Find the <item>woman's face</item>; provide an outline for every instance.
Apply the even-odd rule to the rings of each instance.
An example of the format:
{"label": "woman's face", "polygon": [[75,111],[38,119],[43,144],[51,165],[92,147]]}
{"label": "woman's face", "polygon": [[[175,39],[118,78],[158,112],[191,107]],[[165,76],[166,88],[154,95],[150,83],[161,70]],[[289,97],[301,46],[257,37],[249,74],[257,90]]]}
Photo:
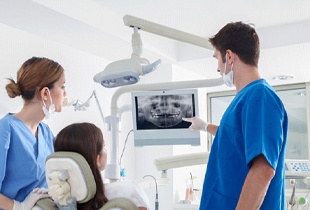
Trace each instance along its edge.
{"label": "woman's face", "polygon": [[97,157],[97,164],[99,171],[103,171],[106,167],[107,163],[107,151],[105,147],[105,144],[104,144],[102,149],[100,153]]}
{"label": "woman's face", "polygon": [[55,106],[55,111],[57,112],[61,112],[62,108],[62,107],[64,103],[65,98],[67,95],[65,88],[65,75],[63,74],[59,80],[54,83],[54,86],[50,91],[53,103]]}

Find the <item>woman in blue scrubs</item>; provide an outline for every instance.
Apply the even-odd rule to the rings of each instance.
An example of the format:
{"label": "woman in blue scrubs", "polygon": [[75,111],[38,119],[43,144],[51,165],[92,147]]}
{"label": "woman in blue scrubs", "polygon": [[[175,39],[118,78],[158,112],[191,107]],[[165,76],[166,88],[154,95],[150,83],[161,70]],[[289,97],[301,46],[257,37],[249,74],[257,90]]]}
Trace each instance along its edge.
{"label": "woman in blue scrubs", "polygon": [[215,49],[214,56],[218,61],[218,71],[222,76],[225,84],[230,87],[235,86],[237,94],[223,115],[219,126],[207,123],[196,117],[184,120],[192,122],[190,129],[207,131],[215,136],[212,146],[206,172],[200,206],[200,210],[222,209],[229,210],[257,209],[264,210],[285,210],[284,181],[284,163],[287,133],[288,123],[287,114],[282,102],[274,90],[265,80],[261,78],[258,71],[259,50],[259,39],[254,27],[240,22],[226,24],[216,35],[209,39]]}
{"label": "woman in blue scrubs", "polygon": [[41,122],[45,118],[49,118],[55,112],[60,112],[66,95],[65,86],[64,68],[56,62],[47,58],[33,57],[24,62],[17,73],[17,80],[9,79],[6,89],[9,97],[14,98],[18,96],[22,97],[24,101],[24,105],[20,111],[16,113],[9,113],[0,120],[0,209],[28,210],[32,208],[38,199],[43,198],[48,196],[46,188],[47,186],[45,179],[45,158],[54,151],[53,146],[54,136],[47,124]]}

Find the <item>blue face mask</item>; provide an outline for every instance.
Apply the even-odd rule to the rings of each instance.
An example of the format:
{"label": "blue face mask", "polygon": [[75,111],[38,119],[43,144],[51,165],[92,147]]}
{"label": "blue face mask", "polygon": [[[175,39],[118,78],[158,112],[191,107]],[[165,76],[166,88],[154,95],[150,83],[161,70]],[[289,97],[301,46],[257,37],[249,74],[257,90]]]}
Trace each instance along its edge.
{"label": "blue face mask", "polygon": [[[222,76],[224,82],[226,86],[230,87],[234,87],[233,80],[233,63],[232,63],[230,72],[227,75],[226,73],[227,67],[227,63],[226,61],[225,63],[225,67],[224,72]],[[227,61],[227,59],[225,60]]]}
{"label": "blue face mask", "polygon": [[45,115],[45,119],[49,119],[52,115],[53,113],[54,115],[55,109],[55,105],[53,104],[49,89],[48,90],[47,88],[48,92],[50,98],[51,104],[49,107],[49,109],[47,109],[47,107],[43,99],[42,98],[43,104],[43,111]]}

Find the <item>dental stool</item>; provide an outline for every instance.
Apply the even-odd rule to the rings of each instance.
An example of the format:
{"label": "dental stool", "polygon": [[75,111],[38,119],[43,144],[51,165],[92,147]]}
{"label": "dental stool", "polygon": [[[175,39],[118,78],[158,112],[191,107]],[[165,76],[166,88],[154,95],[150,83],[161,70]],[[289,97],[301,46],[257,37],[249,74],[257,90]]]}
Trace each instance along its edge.
{"label": "dental stool", "polygon": [[[39,200],[33,210],[77,210],[77,203],[84,203],[92,199],[96,192],[96,184],[90,168],[87,162],[83,156],[74,152],[55,152],[47,157],[45,166],[46,178],[50,195],[53,199],[45,199]],[[136,210],[138,209],[133,202],[126,198],[116,198],[107,202],[100,210],[105,210],[117,208],[125,210]]]}

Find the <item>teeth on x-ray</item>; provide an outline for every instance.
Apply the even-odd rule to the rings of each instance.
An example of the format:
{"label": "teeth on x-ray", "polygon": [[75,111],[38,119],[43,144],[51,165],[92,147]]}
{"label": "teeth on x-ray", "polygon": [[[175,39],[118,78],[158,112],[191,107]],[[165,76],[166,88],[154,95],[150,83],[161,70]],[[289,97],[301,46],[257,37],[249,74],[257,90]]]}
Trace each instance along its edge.
{"label": "teeth on x-ray", "polygon": [[143,96],[139,97],[138,102],[138,114],[139,116],[138,123],[146,125],[145,121],[151,123],[154,127],[154,125],[160,128],[168,128],[176,126],[182,122],[182,117],[191,117],[193,116],[192,94],[186,94],[184,95],[171,95],[149,96]]}

